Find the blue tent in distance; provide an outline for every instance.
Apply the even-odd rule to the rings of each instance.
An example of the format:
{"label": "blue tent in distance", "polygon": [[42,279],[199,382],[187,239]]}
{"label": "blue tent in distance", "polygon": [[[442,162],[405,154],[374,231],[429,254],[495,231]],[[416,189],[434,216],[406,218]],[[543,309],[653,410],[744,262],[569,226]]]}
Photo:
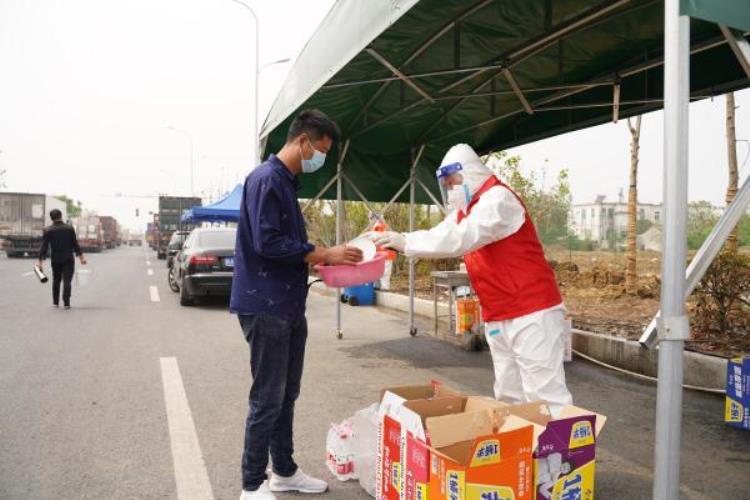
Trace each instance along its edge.
{"label": "blue tent in distance", "polygon": [[243,192],[243,186],[239,183],[234,189],[219,200],[211,204],[204,206],[195,206],[183,213],[182,218],[182,223],[211,222],[236,222],[239,220],[240,208]]}

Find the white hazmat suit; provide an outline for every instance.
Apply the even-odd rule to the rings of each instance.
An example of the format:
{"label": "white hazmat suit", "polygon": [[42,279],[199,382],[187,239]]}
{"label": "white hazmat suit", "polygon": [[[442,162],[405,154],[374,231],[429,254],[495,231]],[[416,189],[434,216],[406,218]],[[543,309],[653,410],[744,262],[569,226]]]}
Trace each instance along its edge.
{"label": "white hazmat suit", "polygon": [[[469,145],[459,144],[450,149],[443,160],[438,174],[448,166],[459,173],[461,177],[455,177],[444,195],[453,209],[442,222],[431,229],[402,234],[391,232],[371,234],[376,244],[402,251],[408,257],[435,258],[460,257],[514,236],[527,222],[526,211],[522,203],[508,187],[499,183],[487,188],[487,184],[495,176]],[[492,321],[495,312],[487,309],[492,306],[491,301],[483,300],[482,293],[477,290],[484,317],[489,319],[485,324],[485,334],[493,360],[495,376],[494,392],[496,398],[512,404],[536,401],[548,401],[555,408],[572,403],[572,398],[566,386],[563,364],[565,336],[569,327],[562,301],[533,311],[521,311],[519,315],[503,314],[502,320]],[[502,265],[487,268],[483,277],[487,281],[486,273],[501,273]],[[476,278],[469,269],[470,278],[474,284]],[[501,274],[497,274],[498,281],[507,278]],[[556,296],[560,296],[553,281]],[[546,261],[535,264],[547,266]]]}

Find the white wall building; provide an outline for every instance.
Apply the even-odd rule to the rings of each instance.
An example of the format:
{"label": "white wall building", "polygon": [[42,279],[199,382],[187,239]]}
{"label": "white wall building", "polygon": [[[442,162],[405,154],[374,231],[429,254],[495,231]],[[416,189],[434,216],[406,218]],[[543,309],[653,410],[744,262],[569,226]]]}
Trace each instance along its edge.
{"label": "white wall building", "polygon": [[[609,248],[611,241],[616,237],[623,241],[627,234],[628,214],[628,207],[622,193],[618,202],[607,202],[604,195],[598,195],[593,203],[572,204],[571,226],[574,233],[579,239],[595,241],[601,248]],[[637,208],[637,218],[647,220],[657,225],[661,224],[663,210],[661,204],[638,203]]]}

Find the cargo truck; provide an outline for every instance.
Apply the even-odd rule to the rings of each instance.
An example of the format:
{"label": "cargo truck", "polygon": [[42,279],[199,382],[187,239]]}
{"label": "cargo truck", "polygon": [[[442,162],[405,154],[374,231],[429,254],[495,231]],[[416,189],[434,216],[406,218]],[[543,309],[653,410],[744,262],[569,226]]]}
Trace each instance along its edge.
{"label": "cargo truck", "polygon": [[191,230],[196,226],[193,224],[185,224],[181,222],[183,212],[195,206],[201,206],[202,202],[201,198],[197,197],[187,197],[159,196],[159,202],[158,225],[157,252],[158,259],[165,259],[167,254],[167,246],[174,231],[179,230]]}
{"label": "cargo truck", "polygon": [[37,257],[41,247],[44,227],[52,223],[48,213],[54,209],[59,209],[63,215],[63,221],[67,220],[66,203],[56,198],[44,194],[22,193],[0,192],[0,240],[2,240],[2,248],[9,257]]}
{"label": "cargo truck", "polygon": [[119,226],[115,218],[111,216],[99,216],[99,220],[102,226],[104,244],[104,248],[109,249],[115,248],[118,244],[119,238],[118,231],[119,233]]}
{"label": "cargo truck", "polygon": [[103,230],[99,216],[88,215],[79,217],[73,220],[72,224],[76,232],[78,243],[83,253],[94,253],[101,252],[105,246]]}
{"label": "cargo truck", "polygon": [[151,222],[146,224],[147,226],[145,235],[146,241],[149,246],[152,250],[156,250],[157,226],[157,222]]}

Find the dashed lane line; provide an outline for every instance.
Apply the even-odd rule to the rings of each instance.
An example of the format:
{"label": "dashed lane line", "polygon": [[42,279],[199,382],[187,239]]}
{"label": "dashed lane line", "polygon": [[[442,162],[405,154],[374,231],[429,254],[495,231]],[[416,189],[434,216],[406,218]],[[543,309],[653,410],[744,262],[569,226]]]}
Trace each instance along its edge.
{"label": "dashed lane line", "polygon": [[149,288],[151,302],[159,302],[160,300],[159,294],[157,286],[151,285]]}
{"label": "dashed lane line", "polygon": [[150,268],[148,269],[147,270],[147,275],[152,276],[154,275],[152,274],[154,274],[152,269]]}
{"label": "dashed lane line", "polygon": [[161,357],[160,361],[165,403],[168,423],[174,472],[177,490],[178,500],[213,500],[214,498],[192,416],[176,358],[172,357]]}

